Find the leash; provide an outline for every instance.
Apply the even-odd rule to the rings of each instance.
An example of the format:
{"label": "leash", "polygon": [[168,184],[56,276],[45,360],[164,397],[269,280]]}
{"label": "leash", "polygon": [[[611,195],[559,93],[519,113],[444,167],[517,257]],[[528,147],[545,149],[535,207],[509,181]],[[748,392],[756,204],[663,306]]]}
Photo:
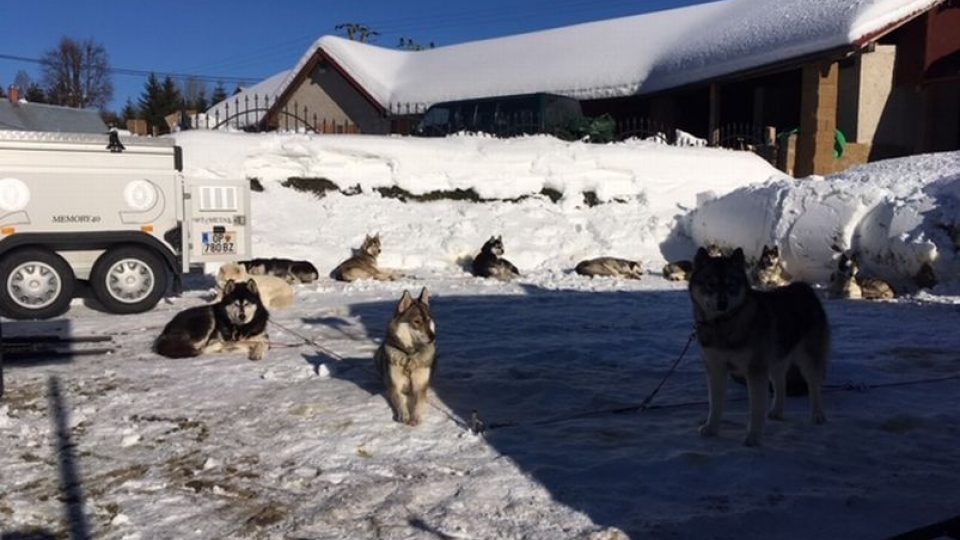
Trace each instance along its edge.
{"label": "leash", "polygon": [[315,340],[277,322],[272,320],[268,320],[268,323],[277,327],[301,339],[303,343],[295,345],[287,343],[277,343],[282,348],[288,348],[298,346],[304,344],[314,347],[318,351],[340,362],[345,360],[343,357],[331,350],[321,345]]}
{"label": "leash", "polygon": [[[638,404],[611,408],[569,413],[528,422],[519,422],[509,421],[486,424],[480,418],[476,410],[472,412],[471,420],[468,424],[471,432],[478,434],[490,430],[526,426],[538,426],[564,422],[572,420],[612,414],[622,414],[638,412],[656,408],[666,408],[666,406],[655,407],[651,403],[668,379],[675,373],[676,369],[688,351],[696,335],[696,330],[692,330],[681,352],[653,390]],[[693,403],[681,405],[683,406],[692,405]]]}

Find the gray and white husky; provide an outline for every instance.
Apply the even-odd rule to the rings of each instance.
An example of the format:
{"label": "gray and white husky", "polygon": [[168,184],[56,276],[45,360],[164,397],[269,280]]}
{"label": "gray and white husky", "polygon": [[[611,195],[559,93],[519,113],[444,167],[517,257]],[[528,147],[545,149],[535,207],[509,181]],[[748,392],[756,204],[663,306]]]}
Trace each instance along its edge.
{"label": "gray and white husky", "polygon": [[269,313],[261,301],[255,281],[238,281],[228,280],[223,288],[222,297],[218,302],[208,305],[189,308],[179,313],[166,325],[154,344],[154,349],[158,354],[172,358],[194,357],[204,353],[246,351],[250,360],[261,360],[269,347],[267,328]]}
{"label": "gray and white husky", "polygon": [[754,269],[752,277],[754,285],[763,288],[771,288],[784,286],[790,283],[793,278],[786,271],[778,246],[769,247],[764,244],[761,255]]}
{"label": "gray and white husky", "polygon": [[428,290],[423,288],[418,299],[414,300],[408,291],[404,291],[389,322],[386,336],[375,355],[376,367],[385,385],[387,398],[394,412],[394,419],[399,422],[415,426],[421,422],[427,402],[427,392],[436,370],[436,326],[431,313]]}
{"label": "gray and white husky", "polygon": [[639,262],[613,257],[601,257],[582,261],[575,266],[576,274],[593,277],[599,276],[632,279],[641,279],[643,274],[642,267]]}
{"label": "gray and white husky", "polygon": [[519,270],[509,261],[502,257],[504,253],[504,248],[502,240],[502,236],[492,237],[483,245],[480,252],[474,259],[472,265],[472,271],[473,275],[479,277],[494,278],[503,281],[507,281],[520,276]]}
{"label": "gray and white husky", "polygon": [[[698,339],[707,374],[709,405],[708,419],[699,430],[704,437],[718,434],[722,416],[726,383],[731,372],[745,377],[749,388],[750,416],[744,445],[753,446],[759,444],[765,418],[782,419],[786,392],[786,375],[791,363],[798,367],[808,386],[812,421],[818,424],[827,421],[822,408],[821,387],[827,370],[830,334],[827,318],[819,299],[810,286],[800,282],[768,291],[752,290],[747,277],[743,252],[738,248],[730,256],[710,257],[702,247],[696,254],[689,289]],[[767,411],[768,395],[768,380],[773,383],[774,395],[772,406]]]}
{"label": "gray and white husky", "polygon": [[865,277],[860,276],[859,263],[856,254],[849,256],[845,253],[841,253],[836,271],[831,274],[828,296],[832,298],[865,299],[871,300],[896,298],[896,294],[892,286],[887,282],[879,278]]}
{"label": "gray and white husky", "polygon": [[336,280],[350,282],[362,279],[370,279],[386,281],[394,280],[401,276],[396,272],[378,268],[377,259],[381,251],[381,242],[379,233],[373,236],[366,235],[360,248],[355,255],[344,261],[331,272],[331,276]]}

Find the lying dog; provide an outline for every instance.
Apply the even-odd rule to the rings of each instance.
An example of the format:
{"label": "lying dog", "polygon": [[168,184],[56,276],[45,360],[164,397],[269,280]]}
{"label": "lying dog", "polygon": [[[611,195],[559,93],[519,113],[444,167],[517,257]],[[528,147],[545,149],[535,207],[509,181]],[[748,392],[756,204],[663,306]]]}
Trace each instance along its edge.
{"label": "lying dog", "polygon": [[379,233],[372,237],[367,235],[359,250],[355,255],[341,263],[331,272],[331,276],[338,281],[350,282],[362,279],[370,279],[388,281],[394,280],[401,276],[396,272],[378,268],[377,259],[381,251],[381,242]]}
{"label": "lying dog", "polygon": [[255,281],[237,282],[230,280],[224,285],[222,298],[214,304],[189,308],[179,313],[166,325],[154,344],[154,349],[158,354],[171,358],[194,357],[204,353],[246,351],[250,360],[261,360],[269,347],[266,327],[270,314],[262,304]]}
{"label": "lying dog", "polygon": [[630,279],[641,279],[643,274],[642,268],[639,262],[612,257],[601,257],[599,258],[584,260],[577,264],[575,270],[577,274],[592,277],[600,276]]}
{"label": "lying dog", "polygon": [[301,283],[306,284],[317,280],[319,276],[317,268],[308,261],[279,258],[257,258],[247,261],[240,261],[239,264],[243,266],[250,275],[269,275],[282,279],[291,284]]}
{"label": "lying dog", "polygon": [[390,320],[386,336],[375,355],[375,364],[386,388],[387,398],[394,412],[395,421],[414,426],[420,423],[427,403],[427,392],[436,368],[436,328],[431,314],[428,289],[423,288],[418,299],[414,300],[408,291],[404,291]]}
{"label": "lying dog", "polygon": [[662,272],[665,279],[672,281],[689,281],[693,266],[692,262],[687,260],[678,260],[680,261],[671,262],[665,265]]}
{"label": "lying dog", "polygon": [[256,282],[260,297],[264,305],[271,309],[288,307],[294,303],[294,292],[290,284],[281,278],[269,275],[249,275],[243,265],[236,263],[226,263],[218,269],[217,282],[218,288],[222,291],[226,283],[230,281],[240,282],[252,280]]}
{"label": "lying dog", "polygon": [[501,236],[495,237],[492,236],[482,247],[480,252],[474,259],[472,265],[472,271],[473,275],[478,277],[493,278],[503,281],[508,281],[520,276],[518,269],[509,261],[503,258],[504,250]]}
{"label": "lying dog", "polygon": [[[717,435],[720,426],[726,383],[730,371],[746,377],[749,391],[750,418],[744,443],[749,447],[759,444],[766,413],[771,419],[782,419],[786,392],[786,375],[791,363],[798,367],[807,384],[813,422],[819,424],[827,421],[822,409],[821,388],[827,369],[830,334],[827,318],[819,299],[809,285],[800,282],[768,291],[753,290],[749,285],[743,252],[739,248],[728,257],[710,257],[702,247],[697,253],[689,287],[693,308],[697,336],[706,369],[708,384],[709,412],[707,421],[699,430],[703,436]],[[768,378],[774,387],[774,401],[768,412]]]}
{"label": "lying dog", "polygon": [[896,298],[896,294],[892,286],[887,282],[878,278],[860,277],[859,264],[856,255],[850,256],[843,252],[838,261],[838,269],[830,277],[830,283],[827,295],[832,298],[865,299],[871,300]]}

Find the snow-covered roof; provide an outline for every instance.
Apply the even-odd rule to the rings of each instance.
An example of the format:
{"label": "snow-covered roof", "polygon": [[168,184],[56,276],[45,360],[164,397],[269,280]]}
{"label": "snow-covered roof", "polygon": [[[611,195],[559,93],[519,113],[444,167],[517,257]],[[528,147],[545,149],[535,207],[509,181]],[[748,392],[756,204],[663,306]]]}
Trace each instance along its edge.
{"label": "snow-covered roof", "polygon": [[46,132],[89,133],[105,134],[108,128],[101,118],[98,111],[91,109],[78,109],[54,105],[31,103],[24,101],[13,104],[6,100],[0,100],[0,130],[38,131]]}
{"label": "snow-covered roof", "polygon": [[448,100],[546,91],[586,99],[642,94],[684,85],[841,47],[860,44],[931,8],[943,0],[724,0],[699,5],[417,51],[389,49],[332,36],[320,37],[282,81],[275,94],[282,94],[319,51],[331,59],[383,107],[405,103],[426,105]]}

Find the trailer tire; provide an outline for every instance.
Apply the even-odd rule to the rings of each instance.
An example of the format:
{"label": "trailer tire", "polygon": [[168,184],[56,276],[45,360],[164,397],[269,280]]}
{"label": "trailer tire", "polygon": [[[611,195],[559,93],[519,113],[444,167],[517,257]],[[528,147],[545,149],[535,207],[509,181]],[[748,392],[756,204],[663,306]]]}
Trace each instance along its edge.
{"label": "trailer tire", "polygon": [[140,313],[152,309],[165,294],[169,283],[168,271],[163,259],[151,249],[130,245],[109,248],[95,263],[90,275],[90,285],[97,299],[108,312],[119,314]]}
{"label": "trailer tire", "polygon": [[46,319],[61,315],[68,310],[75,286],[75,277],[70,265],[60,256],[51,250],[35,247],[24,247],[5,254],[0,262],[0,312],[11,319]]}

